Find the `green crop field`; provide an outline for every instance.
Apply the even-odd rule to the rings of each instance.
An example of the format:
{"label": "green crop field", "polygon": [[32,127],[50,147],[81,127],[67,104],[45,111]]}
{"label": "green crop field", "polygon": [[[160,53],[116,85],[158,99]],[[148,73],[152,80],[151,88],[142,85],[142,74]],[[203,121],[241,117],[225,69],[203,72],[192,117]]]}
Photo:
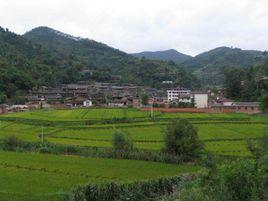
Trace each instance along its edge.
{"label": "green crop field", "polygon": [[[136,109],[96,109],[81,109],[59,110],[41,110],[26,112],[22,112],[4,115],[3,117],[9,117],[18,118],[39,120],[58,121],[74,121],[95,119],[96,120],[106,119],[121,118],[150,118],[150,112],[146,111],[140,111]],[[183,118],[199,120],[207,120],[205,119],[211,120],[215,119],[228,120],[228,119],[235,120],[235,119],[240,120],[244,120],[251,119],[249,120],[264,121],[268,122],[267,118],[259,116],[249,116],[245,114],[218,114],[196,113],[166,113],[154,112],[154,117],[163,119],[178,118]]]}
{"label": "green crop field", "polygon": [[[244,114],[230,114],[176,113],[156,113],[155,121],[150,121],[148,112],[144,112],[134,109],[77,109],[73,110],[51,110],[47,111],[43,110],[10,114],[1,116],[0,120],[2,119],[0,126],[0,140],[11,135],[15,135],[21,139],[27,141],[40,141],[39,136],[43,127],[30,122],[39,120],[46,121],[61,121],[66,123],[56,126],[44,126],[43,128],[46,140],[49,142],[72,145],[98,147],[111,147],[112,134],[116,130],[121,130],[133,139],[135,146],[140,149],[146,149],[159,150],[163,148],[163,133],[168,122],[169,121],[164,119],[176,118],[186,118],[192,120],[198,131],[200,139],[205,141],[206,149],[216,153],[220,152],[212,147],[209,142],[214,141],[227,141],[223,144],[222,142],[218,145],[225,151],[221,154],[229,153],[227,154],[242,155],[239,150],[241,145],[235,147],[231,146],[232,142],[229,140],[239,140],[254,139],[263,136],[268,125],[268,118],[264,116],[258,115],[251,116]],[[68,121],[82,121],[85,119],[111,119],[113,118],[120,118],[143,119],[142,121],[130,123],[111,123],[105,124],[101,123],[85,125],[79,123],[75,124],[69,124]],[[7,117],[15,117],[21,119],[28,119],[30,121],[18,123],[3,119]],[[225,145],[230,143],[230,147]],[[233,152],[238,149],[238,152]],[[159,121],[156,119],[162,119]]]}
{"label": "green crop field", "polygon": [[[43,110],[17,113],[5,115],[0,115],[0,140],[13,135],[24,141],[31,142],[39,142],[42,129],[46,141],[57,144],[81,146],[86,147],[111,147],[113,134],[116,130],[120,130],[132,139],[135,147],[139,149],[159,151],[164,147],[163,134],[166,127],[170,120],[178,118],[185,118],[191,121],[198,131],[199,138],[204,142],[207,151],[220,155],[242,157],[247,157],[251,155],[247,148],[247,139],[256,139],[263,136],[268,130],[268,117],[262,115],[230,114],[217,114],[163,113],[155,112],[155,117],[151,120],[149,112],[144,112],[134,109],[77,109],[73,110]],[[17,201],[29,201],[44,200],[57,201],[63,199],[73,186],[90,182],[97,183],[109,181],[130,182],[138,180],[144,180],[172,176],[187,172],[198,171],[198,167],[186,165],[171,165],[160,163],[126,160],[94,158],[86,158],[79,156],[69,156],[28,153],[4,152],[0,150],[0,200]]]}
{"label": "green crop field", "polygon": [[150,112],[140,112],[139,110],[133,109],[80,109],[72,109],[68,110],[42,110],[29,112],[19,113],[9,114],[5,116],[9,117],[13,117],[31,119],[47,120],[58,121],[66,121],[70,120],[74,121],[86,119],[102,119],[123,118],[144,118],[149,117]]}
{"label": "green crop field", "polygon": [[74,156],[59,156],[42,154],[7,152],[0,152],[0,172],[1,176],[0,189],[0,200],[12,200],[12,199],[21,201],[38,200],[54,200],[62,199],[70,190],[75,184],[82,184],[90,182],[97,183],[108,181],[129,182],[140,180],[145,180],[163,177],[168,177],[178,175],[185,172],[197,171],[199,168],[195,166],[185,165],[175,165],[150,162],[137,161],[94,158],[85,158]]}

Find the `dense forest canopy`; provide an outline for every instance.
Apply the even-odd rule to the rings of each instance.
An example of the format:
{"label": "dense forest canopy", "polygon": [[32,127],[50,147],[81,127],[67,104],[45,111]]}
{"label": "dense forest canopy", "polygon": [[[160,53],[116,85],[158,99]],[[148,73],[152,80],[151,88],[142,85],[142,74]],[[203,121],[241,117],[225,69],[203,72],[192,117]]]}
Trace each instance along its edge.
{"label": "dense forest canopy", "polygon": [[214,85],[220,86],[224,84],[224,69],[228,67],[248,68],[259,64],[263,64],[268,57],[268,53],[266,52],[251,50],[243,50],[238,48],[220,47],[198,55],[187,61],[182,64],[187,71],[193,72],[200,79],[202,86],[216,86]]}
{"label": "dense forest canopy", "polygon": [[257,65],[253,67],[245,68],[241,68],[233,67],[225,68],[224,72],[225,82],[226,93],[227,97],[232,98],[236,100],[247,101],[258,101],[260,97],[268,93],[268,58],[263,64]]}
{"label": "dense forest canopy", "polygon": [[148,51],[137,53],[133,53],[132,55],[136,57],[140,58],[144,57],[148,59],[153,59],[158,60],[169,61],[171,60],[178,64],[180,64],[189,60],[192,58],[191,56],[181,53],[173,49],[169,49],[171,50],[157,51]]}

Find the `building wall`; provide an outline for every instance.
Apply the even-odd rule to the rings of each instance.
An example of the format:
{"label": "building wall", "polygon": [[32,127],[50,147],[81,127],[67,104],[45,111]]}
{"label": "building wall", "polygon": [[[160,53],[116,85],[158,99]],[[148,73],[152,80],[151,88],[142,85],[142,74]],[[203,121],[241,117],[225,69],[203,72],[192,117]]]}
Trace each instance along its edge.
{"label": "building wall", "polygon": [[92,105],[92,101],[84,101],[83,104],[84,107],[91,107]]}
{"label": "building wall", "polygon": [[261,111],[260,112],[259,107],[242,106],[240,107],[236,107],[236,112],[241,113],[253,114],[260,113]]}
{"label": "building wall", "polygon": [[207,108],[208,106],[208,94],[194,94],[195,107],[198,108]]}
{"label": "building wall", "polygon": [[176,100],[181,96],[190,95],[191,91],[189,90],[183,90],[175,89],[173,90],[167,90],[167,97],[168,101],[171,101]]}

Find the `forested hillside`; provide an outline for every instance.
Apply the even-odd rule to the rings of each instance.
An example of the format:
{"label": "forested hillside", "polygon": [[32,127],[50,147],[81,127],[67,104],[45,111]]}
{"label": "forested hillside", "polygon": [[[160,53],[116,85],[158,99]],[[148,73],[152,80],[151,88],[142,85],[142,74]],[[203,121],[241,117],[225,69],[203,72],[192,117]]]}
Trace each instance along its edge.
{"label": "forested hillside", "polygon": [[137,53],[131,54],[134,56],[140,58],[145,57],[143,58],[159,60],[169,61],[173,61],[178,64],[180,64],[187,61],[192,58],[191,56],[184,54],[181,53],[173,49],[169,49],[171,50],[159,51],[148,51]]}
{"label": "forested hillside", "polygon": [[75,82],[83,80],[90,81],[119,82],[126,82],[141,85],[153,86],[155,87],[160,86],[163,80],[174,80],[176,84],[191,87],[198,86],[198,82],[190,73],[186,73],[182,68],[172,62],[156,61],[143,59],[139,59],[101,43],[87,39],[77,38],[46,27],[39,27],[29,32],[22,36],[16,34],[2,28],[0,30],[0,81],[1,103],[5,98],[12,98],[17,99],[28,90],[35,86],[45,85],[54,86],[58,84]]}
{"label": "forested hillside", "polygon": [[194,73],[199,79],[201,83],[202,87],[224,86],[224,76],[225,68],[232,67],[244,68],[252,67],[259,64],[263,64],[268,57],[268,53],[266,52],[251,50],[244,50],[237,48],[219,47],[212,50],[205,52],[193,57],[180,53],[175,50],[160,51],[150,52],[144,52],[133,54],[135,56],[141,58],[149,58],[159,60],[171,60],[182,65],[188,72]]}
{"label": "forested hillside", "polygon": [[245,68],[254,66],[258,64],[262,64],[268,56],[267,52],[256,51],[252,50],[242,50],[238,48],[220,47],[198,55],[187,61],[183,63],[184,68],[195,74],[201,81],[203,86],[211,85],[223,85],[224,81],[224,69],[228,67],[234,67]]}
{"label": "forested hillside", "polygon": [[238,68],[230,67],[225,69],[224,73],[226,92],[227,97],[238,100],[245,101],[258,101],[261,96],[265,94],[268,94],[268,60],[266,60],[263,64],[257,65],[253,67],[245,68]]}

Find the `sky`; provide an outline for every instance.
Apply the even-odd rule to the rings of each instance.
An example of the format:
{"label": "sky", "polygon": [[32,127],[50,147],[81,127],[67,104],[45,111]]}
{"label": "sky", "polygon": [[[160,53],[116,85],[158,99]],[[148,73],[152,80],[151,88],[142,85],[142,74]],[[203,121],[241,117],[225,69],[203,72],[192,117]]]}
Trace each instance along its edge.
{"label": "sky", "polygon": [[11,31],[22,34],[38,26],[47,26],[66,33],[76,36],[93,39],[107,44],[113,47],[129,53],[145,51],[154,51],[170,49],[175,49],[180,52],[194,56],[200,53],[220,46],[237,47],[244,49],[264,50],[268,49],[268,0],[0,0],[0,26],[7,28]]}

